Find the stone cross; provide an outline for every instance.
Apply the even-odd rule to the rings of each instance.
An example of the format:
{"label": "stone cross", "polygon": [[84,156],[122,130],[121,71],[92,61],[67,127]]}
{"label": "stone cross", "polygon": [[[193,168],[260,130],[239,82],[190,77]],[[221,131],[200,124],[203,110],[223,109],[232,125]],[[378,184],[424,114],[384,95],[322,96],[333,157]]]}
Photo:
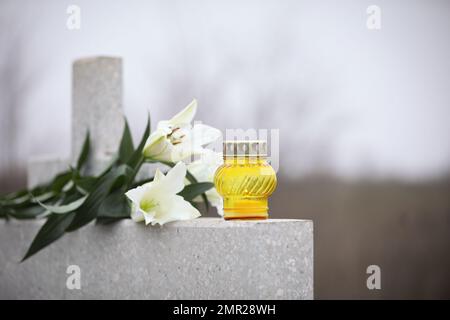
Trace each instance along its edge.
{"label": "stone cross", "polygon": [[69,159],[60,157],[39,156],[30,159],[28,166],[28,186],[32,187],[49,181],[58,173],[67,169],[70,164],[74,164],[80,152],[87,131],[89,130],[91,145],[90,157],[86,167],[87,173],[94,174],[101,172],[111,160],[118,147],[124,124],[122,101],[123,90],[122,77],[122,59],[115,57],[93,57],[78,60],[73,63],[72,84],[72,118],[71,142],[72,150]]}

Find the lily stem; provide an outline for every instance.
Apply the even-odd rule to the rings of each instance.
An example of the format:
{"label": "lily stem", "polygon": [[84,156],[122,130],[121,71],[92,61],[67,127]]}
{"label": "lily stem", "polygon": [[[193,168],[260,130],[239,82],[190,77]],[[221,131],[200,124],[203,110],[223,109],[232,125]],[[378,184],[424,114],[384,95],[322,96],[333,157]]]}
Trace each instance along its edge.
{"label": "lily stem", "polygon": [[139,159],[138,163],[137,163],[133,173],[129,180],[128,187],[134,182],[135,178],[141,167],[144,162],[144,158],[142,154]]}

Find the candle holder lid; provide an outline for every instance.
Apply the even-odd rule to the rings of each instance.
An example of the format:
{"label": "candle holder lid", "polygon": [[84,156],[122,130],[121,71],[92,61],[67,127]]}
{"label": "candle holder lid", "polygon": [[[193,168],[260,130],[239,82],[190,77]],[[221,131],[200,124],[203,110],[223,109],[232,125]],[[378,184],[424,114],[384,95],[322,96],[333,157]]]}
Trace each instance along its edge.
{"label": "candle holder lid", "polygon": [[223,142],[223,152],[224,156],[267,156],[267,141],[263,140],[228,140]]}

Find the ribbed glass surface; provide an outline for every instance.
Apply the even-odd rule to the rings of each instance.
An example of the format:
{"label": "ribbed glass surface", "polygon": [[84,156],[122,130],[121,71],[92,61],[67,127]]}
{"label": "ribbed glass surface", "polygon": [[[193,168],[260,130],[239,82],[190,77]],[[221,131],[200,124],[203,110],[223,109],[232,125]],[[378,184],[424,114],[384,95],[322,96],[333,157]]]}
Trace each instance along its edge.
{"label": "ribbed glass surface", "polygon": [[268,214],[268,198],[276,188],[277,181],[275,173],[272,167],[263,158],[249,157],[233,157],[231,158],[226,158],[223,165],[216,171],[214,182],[217,190],[224,199],[224,215],[225,219],[256,219],[267,218]]}

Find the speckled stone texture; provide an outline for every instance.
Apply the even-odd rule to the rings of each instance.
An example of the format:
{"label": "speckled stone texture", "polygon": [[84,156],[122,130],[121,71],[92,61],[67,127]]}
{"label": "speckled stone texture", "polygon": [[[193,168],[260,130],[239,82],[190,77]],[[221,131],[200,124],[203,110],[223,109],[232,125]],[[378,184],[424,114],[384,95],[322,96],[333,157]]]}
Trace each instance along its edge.
{"label": "speckled stone texture", "polygon": [[124,123],[122,108],[122,61],[120,58],[108,57],[96,57],[82,59],[75,61],[73,65],[72,90],[72,156],[74,161],[77,158],[85,138],[86,132],[89,130],[91,138],[92,159],[102,159],[109,156],[113,156],[116,152],[118,147],[123,129]]}
{"label": "speckled stone texture", "polygon": [[69,165],[75,163],[85,139],[87,130],[89,130],[91,146],[90,157],[86,166],[85,172],[91,174],[100,173],[109,164],[119,145],[124,125],[124,118],[122,108],[122,58],[108,57],[92,57],[75,61],[73,65],[72,80],[72,155],[66,159],[58,157],[33,158],[28,164],[28,186],[32,187],[50,181],[57,173],[67,169]]}
{"label": "speckled stone texture", "polygon": [[[313,222],[308,220],[225,221],[219,218],[200,218],[192,221],[170,223],[162,227],[149,227],[126,220],[113,225],[102,226],[91,224],[64,237],[23,263],[18,263],[41,223],[33,221],[0,221],[0,299],[75,299],[79,298],[112,299],[313,299]],[[81,269],[81,290],[70,290],[66,288],[66,270],[69,265],[78,265]]]}

